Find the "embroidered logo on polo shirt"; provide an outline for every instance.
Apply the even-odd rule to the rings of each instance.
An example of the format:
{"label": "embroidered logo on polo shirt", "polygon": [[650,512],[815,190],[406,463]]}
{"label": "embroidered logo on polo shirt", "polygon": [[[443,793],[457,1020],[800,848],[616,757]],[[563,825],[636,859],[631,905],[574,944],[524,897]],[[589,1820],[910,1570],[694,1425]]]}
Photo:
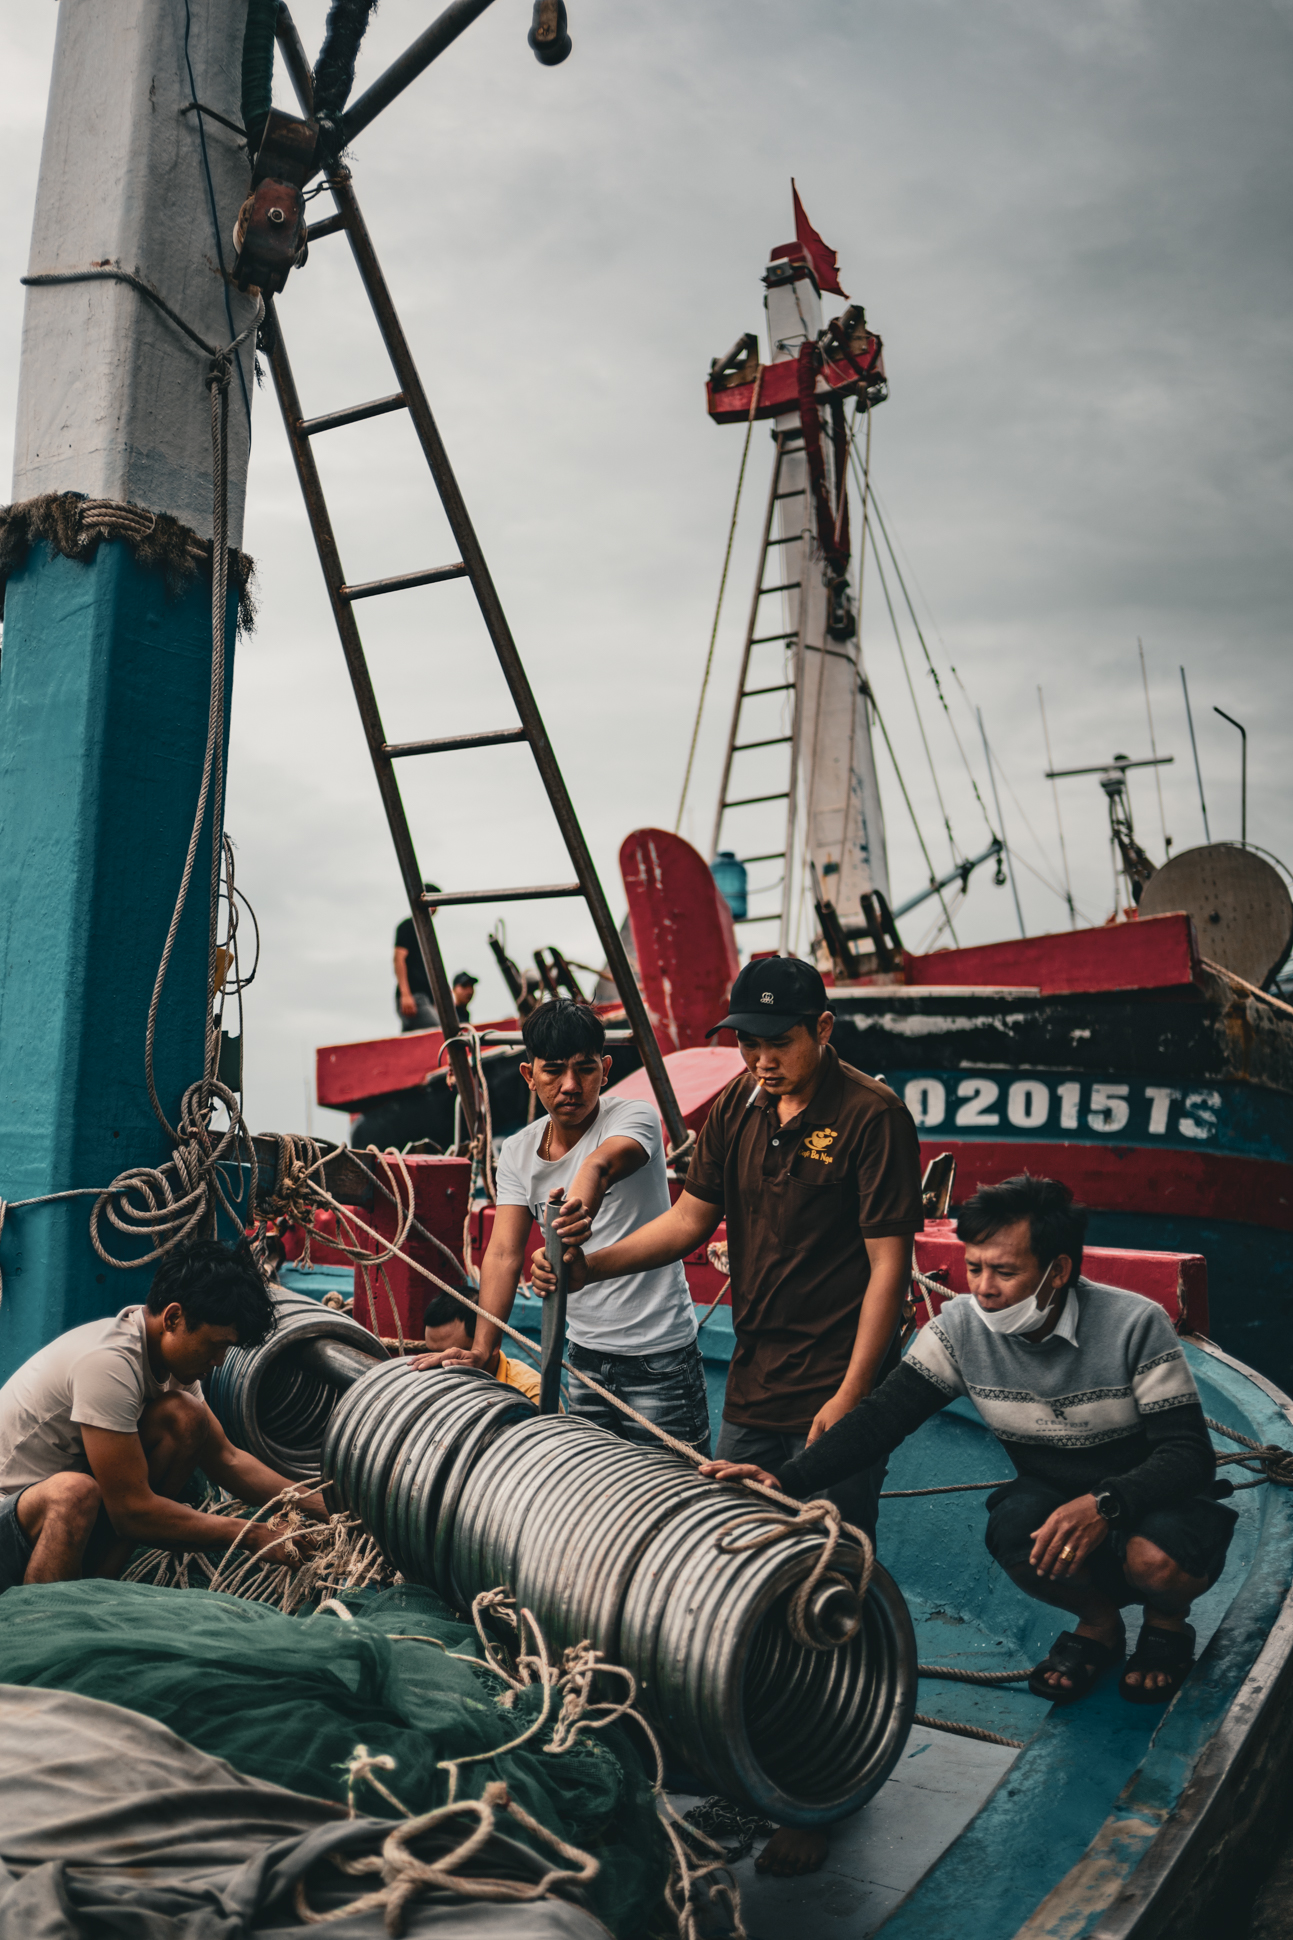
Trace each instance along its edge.
{"label": "embroidered logo on polo shirt", "polygon": [[839,1136],[834,1129],[822,1128],[811,1133],[805,1140],[801,1149],[804,1155],[828,1165],[834,1161],[828,1153],[826,1148]]}

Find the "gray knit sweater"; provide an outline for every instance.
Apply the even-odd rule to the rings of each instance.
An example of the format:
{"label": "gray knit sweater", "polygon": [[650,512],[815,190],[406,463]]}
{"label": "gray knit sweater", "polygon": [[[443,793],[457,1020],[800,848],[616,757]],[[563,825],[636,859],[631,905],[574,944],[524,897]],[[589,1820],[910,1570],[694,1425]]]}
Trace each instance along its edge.
{"label": "gray knit sweater", "polygon": [[1121,1501],[1124,1520],[1134,1522],[1151,1509],[1215,1490],[1213,1455],[1198,1393],[1181,1346],[1162,1308],[1137,1295],[1080,1279],[1066,1298],[1076,1304],[1066,1329],[1039,1343],[993,1333],[977,1318],[971,1295],[950,1300],[918,1334],[900,1367],[829,1432],[778,1472],[783,1491],[801,1500],[883,1457],[956,1397],[967,1396],[1023,1477],[1030,1476],[1064,1492],[1068,1499],[1107,1488]]}

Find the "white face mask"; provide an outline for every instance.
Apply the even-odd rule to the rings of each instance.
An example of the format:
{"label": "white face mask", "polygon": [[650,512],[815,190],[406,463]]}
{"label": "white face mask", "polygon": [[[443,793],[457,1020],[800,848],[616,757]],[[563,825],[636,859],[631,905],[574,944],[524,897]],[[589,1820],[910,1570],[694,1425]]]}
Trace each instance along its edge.
{"label": "white face mask", "polygon": [[1039,1306],[1038,1296],[1054,1265],[1053,1260],[1045,1270],[1033,1294],[1022,1302],[990,1312],[985,1310],[973,1294],[968,1296],[979,1319],[989,1330],[1002,1336],[1036,1331],[1045,1323],[1051,1305]]}

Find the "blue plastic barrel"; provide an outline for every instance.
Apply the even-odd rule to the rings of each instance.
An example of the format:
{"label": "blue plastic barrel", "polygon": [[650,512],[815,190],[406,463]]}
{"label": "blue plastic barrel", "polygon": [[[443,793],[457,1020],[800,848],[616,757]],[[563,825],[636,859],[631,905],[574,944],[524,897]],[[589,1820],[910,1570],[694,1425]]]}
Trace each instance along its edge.
{"label": "blue plastic barrel", "polygon": [[732,851],[719,851],[709,867],[719,890],[728,904],[734,920],[744,919],[747,914],[747,893],[748,881],[747,870]]}

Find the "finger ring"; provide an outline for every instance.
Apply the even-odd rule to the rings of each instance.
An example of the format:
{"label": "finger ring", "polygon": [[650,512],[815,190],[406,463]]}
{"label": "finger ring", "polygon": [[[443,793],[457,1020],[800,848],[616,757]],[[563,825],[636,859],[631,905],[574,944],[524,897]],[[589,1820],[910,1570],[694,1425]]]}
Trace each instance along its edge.
{"label": "finger ring", "polygon": [[1072,1548],[1066,1545],[1061,1549],[1060,1554],[1061,1559],[1066,1559],[1072,1556],[1073,1552]]}

